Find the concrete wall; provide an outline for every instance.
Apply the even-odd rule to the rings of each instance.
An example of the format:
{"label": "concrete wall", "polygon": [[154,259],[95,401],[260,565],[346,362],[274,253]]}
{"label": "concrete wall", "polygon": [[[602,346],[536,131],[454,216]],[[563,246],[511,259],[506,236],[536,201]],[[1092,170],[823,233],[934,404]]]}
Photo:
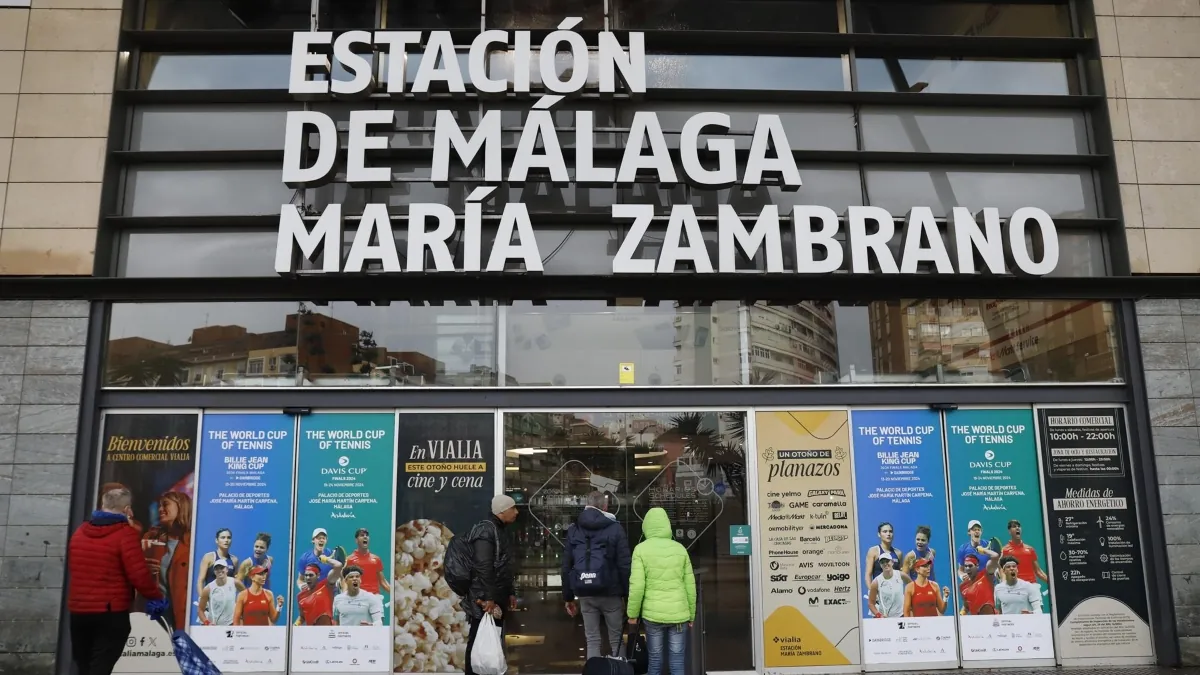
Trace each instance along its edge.
{"label": "concrete wall", "polygon": [[0,8],[0,238],[0,275],[89,275],[92,271],[119,33],[121,0],[32,0],[32,9]]}
{"label": "concrete wall", "polygon": [[40,302],[0,300],[0,674],[13,675],[52,673],[56,648],[73,473],[82,376],[88,320],[87,302]]}
{"label": "concrete wall", "polygon": [[[1094,0],[1099,40],[1116,149],[1117,166],[1131,267],[1133,273],[1200,274],[1200,0]],[[1140,302],[1138,311],[1162,501],[1181,650],[1185,664],[1200,664],[1200,418],[1200,299]]]}

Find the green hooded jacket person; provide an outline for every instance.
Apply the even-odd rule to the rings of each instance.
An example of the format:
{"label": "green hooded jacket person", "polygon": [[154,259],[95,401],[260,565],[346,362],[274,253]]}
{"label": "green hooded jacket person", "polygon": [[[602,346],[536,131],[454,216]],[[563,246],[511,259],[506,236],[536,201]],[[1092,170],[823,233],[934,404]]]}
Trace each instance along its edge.
{"label": "green hooded jacket person", "polygon": [[643,522],[644,541],[637,545],[633,553],[627,612],[631,622],[640,618],[656,624],[677,625],[694,622],[696,612],[696,584],[690,557],[686,549],[673,539],[671,523],[665,509],[653,508],[647,514]]}

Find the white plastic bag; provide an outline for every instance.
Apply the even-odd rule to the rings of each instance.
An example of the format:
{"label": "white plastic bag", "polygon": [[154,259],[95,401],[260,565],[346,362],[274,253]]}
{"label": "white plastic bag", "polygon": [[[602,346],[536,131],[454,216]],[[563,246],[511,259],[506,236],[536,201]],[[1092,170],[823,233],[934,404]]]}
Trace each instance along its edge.
{"label": "white plastic bag", "polygon": [[494,623],[493,616],[489,613],[484,615],[478,629],[471,656],[471,669],[478,675],[505,675],[507,668],[500,628]]}

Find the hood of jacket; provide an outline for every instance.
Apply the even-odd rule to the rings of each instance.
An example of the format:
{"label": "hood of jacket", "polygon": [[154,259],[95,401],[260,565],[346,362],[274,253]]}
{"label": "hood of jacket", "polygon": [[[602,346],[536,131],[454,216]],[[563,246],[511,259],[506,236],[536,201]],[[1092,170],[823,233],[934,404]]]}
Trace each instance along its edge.
{"label": "hood of jacket", "polygon": [[97,511],[92,514],[91,519],[82,526],[81,531],[86,537],[101,539],[121,533],[121,526],[128,526],[130,521],[122,514],[112,513],[101,511]]}
{"label": "hood of jacket", "polygon": [[646,539],[673,539],[673,530],[667,512],[662,508],[656,508],[651,509],[647,514],[643,522],[643,533]]}
{"label": "hood of jacket", "polygon": [[616,522],[615,516],[599,509],[594,507],[585,507],[578,519],[578,525],[582,528],[587,530],[598,531],[605,529]]}

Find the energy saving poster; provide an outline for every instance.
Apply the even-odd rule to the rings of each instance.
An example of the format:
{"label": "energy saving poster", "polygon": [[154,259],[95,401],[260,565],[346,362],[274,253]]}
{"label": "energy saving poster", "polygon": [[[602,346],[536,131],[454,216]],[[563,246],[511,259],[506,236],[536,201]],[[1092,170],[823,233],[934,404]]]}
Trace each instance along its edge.
{"label": "energy saving poster", "polygon": [[294,588],[290,670],[300,672],[378,672],[391,670],[391,621],[395,455],[395,413],[318,413],[301,417],[298,445],[294,565],[290,572]]}
{"label": "energy saving poster", "polygon": [[946,413],[952,534],[958,578],[959,631],[963,661],[1043,660],[1052,664],[1055,658],[1036,441],[1032,409],[959,409]]}
{"label": "energy saving poster", "polygon": [[197,492],[196,543],[192,552],[193,578],[190,635],[222,672],[283,672],[286,668],[288,597],[291,585],[290,562],[292,502],[295,445],[294,418],[283,414],[209,414],[204,415],[201,435]]}
{"label": "energy saving poster", "polygon": [[[164,618],[173,629],[183,629],[187,625],[194,498],[196,447],[199,419],[198,413],[139,414],[135,413],[109,413],[104,416],[96,508],[100,507],[104,495],[113,490],[128,489],[132,496],[130,524],[140,533],[141,546],[148,568],[169,604]],[[170,636],[145,613],[146,597],[136,594],[130,618],[132,629],[114,673],[179,673]]]}
{"label": "energy saving poster", "polygon": [[857,566],[852,527],[854,522],[853,481],[848,411],[842,410],[756,411],[759,511],[760,524],[756,527],[761,553],[762,602],[766,619],[763,630],[765,665],[767,669],[806,667],[854,666],[861,663]]}
{"label": "energy saving poster", "polygon": [[1050,551],[1054,558],[1053,578],[1059,655],[1064,659],[1134,659],[1151,664],[1154,655],[1150,627],[1134,488],[1128,459],[1123,409],[1098,407],[1094,408],[1041,408],[1038,413],[1050,535]]}
{"label": "energy saving poster", "polygon": [[856,505],[862,575],[863,656],[866,664],[925,664],[958,667],[958,649],[954,611],[955,567],[948,529],[949,525],[941,419],[939,413],[926,409],[857,410],[852,413]]}
{"label": "energy saving poster", "polygon": [[452,536],[467,535],[474,524],[486,517],[495,491],[494,418],[491,413],[401,413],[398,418],[397,446],[400,459],[396,485],[395,596],[393,659],[395,673],[437,673],[466,670],[466,646],[471,626],[458,607],[460,598],[452,592],[442,575],[441,562]]}

